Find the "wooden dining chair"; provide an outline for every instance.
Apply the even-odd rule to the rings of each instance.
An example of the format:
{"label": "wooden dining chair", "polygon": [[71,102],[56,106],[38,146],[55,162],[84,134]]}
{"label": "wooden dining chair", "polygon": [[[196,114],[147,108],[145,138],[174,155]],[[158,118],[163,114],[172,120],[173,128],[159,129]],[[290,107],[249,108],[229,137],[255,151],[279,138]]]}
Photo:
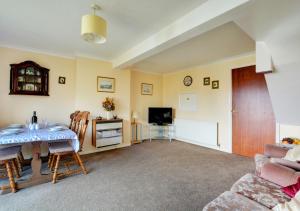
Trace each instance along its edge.
{"label": "wooden dining chair", "polygon": [[81,112],[77,110],[78,111],[76,111],[70,115],[70,121],[71,119],[69,127],[72,131],[73,130],[75,121],[75,117]]}
{"label": "wooden dining chair", "polygon": [[[5,170],[6,168],[7,175],[4,175],[8,177],[9,181],[9,186],[12,192],[15,193],[16,191],[16,186],[14,178],[14,173],[18,179],[20,176],[22,168],[20,162],[20,151],[21,147],[19,146],[12,146],[14,147],[9,147],[0,149],[0,165],[4,166]],[[0,187],[3,190],[7,189],[7,186],[4,185]]]}
{"label": "wooden dining chair", "polygon": [[[52,183],[56,183],[57,177],[61,175],[65,176],[72,174],[77,173],[81,171],[85,174],[87,174],[87,172],[78,152],[75,152],[73,148],[70,143],[70,142],[65,141],[67,142],[59,142],[53,143],[49,145],[49,150],[51,157],[49,167],[53,172],[54,168]],[[74,132],[78,135],[78,137],[80,144],[80,152],[82,149],[83,144],[85,136],[85,135],[89,120],[88,119],[90,112],[85,111],[77,114],[74,120],[74,124],[72,128]],[[58,174],[58,170],[60,162],[62,158],[68,156],[72,156],[76,164],[80,165],[80,169],[75,170],[71,170],[69,167],[70,163],[64,163],[67,168],[67,169],[64,173]]]}
{"label": "wooden dining chair", "polygon": [[[81,112],[77,110],[76,111],[70,114],[70,120],[69,129],[73,130],[74,132],[75,124],[75,117]],[[48,158],[48,168],[50,168],[51,163],[53,156],[54,155],[49,153],[48,156],[49,160]]]}

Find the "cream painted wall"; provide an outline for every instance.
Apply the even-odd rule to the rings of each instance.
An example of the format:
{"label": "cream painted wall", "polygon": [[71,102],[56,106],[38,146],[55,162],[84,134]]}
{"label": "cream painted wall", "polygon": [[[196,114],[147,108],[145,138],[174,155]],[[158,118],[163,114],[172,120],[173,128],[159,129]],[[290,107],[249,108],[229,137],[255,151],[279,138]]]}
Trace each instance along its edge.
{"label": "cream painted wall", "polygon": [[[176,109],[176,118],[204,121],[205,122],[219,122],[219,136],[220,150],[231,152],[232,145],[231,136],[231,88],[232,90],[231,81],[231,69],[255,64],[255,55],[249,55],[247,56],[221,61],[211,64],[192,68],[173,73],[165,74],[163,76],[163,105],[172,107]],[[183,112],[178,109],[179,93],[195,93],[198,98],[198,111],[194,112]],[[203,86],[203,77],[209,77],[213,80],[219,80],[220,88],[214,90],[209,86]],[[189,87],[185,87],[183,84],[183,78],[187,75],[193,76],[193,84]]]}
{"label": "cream painted wall", "polygon": [[[13,123],[24,123],[31,118],[33,110],[36,110],[40,120],[45,119],[50,122],[57,122],[69,124],[69,115],[76,109],[91,111],[91,119],[99,115],[105,116],[101,103],[106,96],[113,97],[116,102],[116,109],[115,114],[124,119],[124,144],[116,147],[128,146],[130,143],[131,130],[130,129],[130,114],[131,110],[130,97],[130,91],[131,74],[130,70],[113,70],[110,62],[103,62],[96,60],[82,58],[70,59],[60,57],[41,54],[22,51],[14,49],[0,48],[0,71],[1,75],[0,80],[0,95],[1,99],[0,110],[0,127]],[[49,97],[33,96],[8,95],[9,91],[9,78],[10,68],[9,64],[22,62],[26,60],[32,60],[45,67],[50,69]],[[116,77],[116,93],[101,93],[96,91],[97,81],[97,76]],[[90,122],[85,141],[83,153],[89,153],[103,150],[92,147],[91,142],[91,126],[92,122]],[[58,84],[58,76],[66,76],[66,84],[62,85]],[[24,147],[25,158],[30,156],[30,145]],[[44,145],[43,155],[47,155],[47,150]]]}
{"label": "cream painted wall", "polygon": [[[148,107],[157,107],[162,106],[163,96],[162,90],[163,90],[163,79],[162,75],[158,74],[152,74],[136,71],[132,71],[131,74],[131,85],[132,111],[137,111],[139,116],[138,121],[145,122],[149,121],[148,120]],[[153,84],[153,95],[142,95],[141,92],[141,85],[142,83],[146,83]]]}
{"label": "cream painted wall", "polygon": [[[74,110],[75,106],[74,102],[75,100],[75,61],[71,59],[34,53],[5,48],[0,48],[0,97],[1,101],[0,108],[0,128],[11,123],[24,123],[31,118],[33,110],[37,111],[38,116],[40,120],[45,119],[51,122],[69,123],[69,114]],[[31,96],[9,95],[10,64],[22,62],[26,60],[31,60],[46,68],[50,69],[49,86],[49,97],[41,96]],[[62,76],[66,77],[66,84],[62,85],[58,84],[58,76]],[[24,146],[26,152],[26,149],[30,146]]]}
{"label": "cream painted wall", "polygon": [[[75,104],[75,108],[79,110],[86,110],[91,112],[91,116],[90,119],[94,118],[100,115],[105,117],[105,112],[102,106],[102,101],[107,97],[113,97],[115,101],[116,105],[116,110],[113,112],[120,117],[124,119],[124,143],[122,146],[130,145],[130,140],[131,134],[130,125],[131,101],[130,94],[131,74],[130,70],[116,70],[112,68],[112,64],[108,62],[104,62],[96,60],[84,58],[76,58],[76,87],[75,91],[76,95]],[[116,92],[114,93],[97,92],[97,76],[111,77],[116,79]],[[83,153],[89,153],[104,150],[94,148],[91,144],[92,122],[90,122],[87,133],[83,149]]]}
{"label": "cream painted wall", "polygon": [[[147,108],[150,106],[170,106],[176,109],[176,117],[178,118],[219,123],[219,141],[221,144],[220,150],[231,152],[231,69],[255,64],[255,55],[250,55],[226,60],[203,66],[196,67],[169,74],[159,75],[135,71],[125,70],[114,70],[111,63],[85,58],[79,58],[71,59],[5,48],[0,48],[0,97],[1,101],[0,108],[0,128],[11,123],[23,123],[32,116],[32,110],[36,110],[40,119],[46,119],[51,122],[69,123],[69,114],[76,109],[83,110],[87,110],[91,112],[91,119],[99,115],[105,115],[101,105],[102,100],[107,96],[115,98],[116,104],[116,109],[115,113],[120,117],[124,119],[124,145],[105,148],[108,149],[118,147],[129,146],[131,134],[130,125],[131,111],[139,111],[139,121],[146,122],[148,113]],[[45,67],[50,69],[50,97],[9,95],[9,64],[22,62],[26,60],[32,60]],[[199,107],[197,112],[183,112],[178,109],[178,98],[180,93],[196,93],[198,96],[198,105]],[[97,76],[113,77],[116,78],[116,93],[111,93],[97,92],[96,88],[97,84]],[[105,150],[92,147],[91,142],[91,122],[90,122],[84,146],[84,153],[90,153]],[[212,80],[220,80],[220,89],[216,90],[212,90],[210,86],[203,86],[203,77],[210,76]],[[154,92],[152,96],[141,95],[141,83],[152,83],[154,86]],[[185,75],[192,75],[194,82],[190,87],[185,87],[182,82]],[[66,84],[62,85],[58,84],[58,76],[66,76]],[[29,146],[24,146],[25,152],[30,155]]]}

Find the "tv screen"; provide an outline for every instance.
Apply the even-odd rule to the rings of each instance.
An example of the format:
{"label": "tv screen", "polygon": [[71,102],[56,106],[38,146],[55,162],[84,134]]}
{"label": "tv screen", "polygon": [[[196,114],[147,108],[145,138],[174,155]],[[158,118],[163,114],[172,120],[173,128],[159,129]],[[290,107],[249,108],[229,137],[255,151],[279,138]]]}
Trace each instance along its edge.
{"label": "tv screen", "polygon": [[153,124],[161,125],[172,124],[173,120],[172,112],[172,108],[168,107],[149,107],[148,118],[148,123]]}

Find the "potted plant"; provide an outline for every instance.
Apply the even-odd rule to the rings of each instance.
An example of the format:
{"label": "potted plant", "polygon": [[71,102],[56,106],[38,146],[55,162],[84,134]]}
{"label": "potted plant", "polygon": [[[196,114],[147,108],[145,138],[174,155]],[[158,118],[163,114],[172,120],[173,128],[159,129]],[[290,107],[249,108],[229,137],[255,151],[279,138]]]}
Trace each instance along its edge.
{"label": "potted plant", "polygon": [[112,110],[113,112],[115,109],[115,105],[113,99],[113,98],[106,97],[104,101],[103,100],[102,105],[106,112],[106,117],[108,120],[113,118]]}

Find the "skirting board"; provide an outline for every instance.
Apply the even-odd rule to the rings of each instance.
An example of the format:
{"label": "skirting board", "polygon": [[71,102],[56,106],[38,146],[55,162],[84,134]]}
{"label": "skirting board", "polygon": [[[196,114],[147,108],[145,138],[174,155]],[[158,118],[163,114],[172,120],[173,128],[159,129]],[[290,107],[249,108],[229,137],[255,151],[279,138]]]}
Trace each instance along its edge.
{"label": "skirting board", "polygon": [[224,152],[229,153],[231,154],[232,153],[227,150],[217,146],[208,145],[197,142],[191,140],[187,140],[179,137],[174,138],[178,141],[184,142],[192,144],[199,146],[208,148]]}

